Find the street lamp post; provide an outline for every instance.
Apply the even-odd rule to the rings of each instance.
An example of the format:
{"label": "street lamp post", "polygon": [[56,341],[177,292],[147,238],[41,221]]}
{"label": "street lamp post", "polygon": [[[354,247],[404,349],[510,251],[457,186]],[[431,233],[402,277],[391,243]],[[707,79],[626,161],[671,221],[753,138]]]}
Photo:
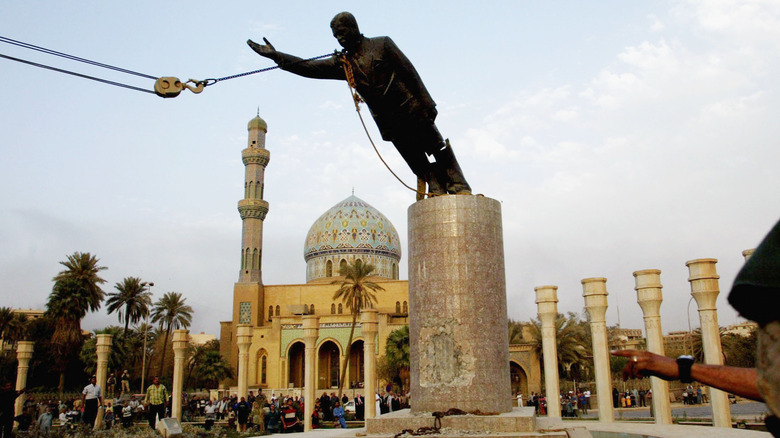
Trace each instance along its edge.
{"label": "street lamp post", "polygon": [[[143,354],[141,376],[141,392],[144,392],[145,376],[146,365],[147,347],[147,341],[149,322],[149,312],[147,312],[145,324],[144,340],[143,345]],[[153,282],[145,283],[151,295],[151,289],[154,284]]]}

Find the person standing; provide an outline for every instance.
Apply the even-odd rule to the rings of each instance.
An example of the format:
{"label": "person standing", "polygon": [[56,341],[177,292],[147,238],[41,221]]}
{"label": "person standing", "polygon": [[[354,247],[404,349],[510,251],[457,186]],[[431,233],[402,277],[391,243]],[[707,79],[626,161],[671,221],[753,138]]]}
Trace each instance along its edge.
{"label": "person standing", "polygon": [[245,397],[241,397],[239,403],[236,404],[236,411],[239,428],[239,432],[246,432],[247,424],[252,407],[250,403],[246,401]]}
{"label": "person standing", "polygon": [[90,379],[90,383],[82,390],[82,403],[84,407],[84,411],[82,419],[85,424],[94,425],[98,410],[98,406],[102,403],[102,392],[100,386],[96,384],[96,376],[92,375]]}
{"label": "person standing", "polygon": [[53,415],[51,411],[51,406],[47,405],[45,409],[45,412],[40,415],[37,420],[37,425],[40,432],[45,435],[48,434],[51,429],[53,420]]}
{"label": "person standing", "polygon": [[161,420],[165,415],[165,406],[169,396],[167,388],[160,383],[159,377],[155,376],[152,384],[146,389],[145,403],[148,407],[148,419],[150,428],[155,429],[158,416]]}
{"label": "person standing", "polygon": [[128,372],[129,371],[125,369],[122,374],[120,379],[121,381],[121,395],[130,391],[130,377]]}
{"label": "person standing", "polygon": [[24,389],[17,391],[13,389],[11,383],[5,383],[0,391],[0,436],[5,437],[11,437],[13,425],[14,409],[14,404],[17,397],[26,391]]}

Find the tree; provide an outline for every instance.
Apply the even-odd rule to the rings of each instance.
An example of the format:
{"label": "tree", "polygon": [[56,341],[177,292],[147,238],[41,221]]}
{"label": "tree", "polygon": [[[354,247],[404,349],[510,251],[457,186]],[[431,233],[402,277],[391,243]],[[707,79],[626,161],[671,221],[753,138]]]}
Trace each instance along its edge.
{"label": "tree", "polygon": [[401,328],[393,331],[388,336],[385,348],[385,360],[389,368],[396,370],[392,378],[399,378],[401,382],[401,387],[408,388],[409,370],[410,372],[410,338],[408,324]]}
{"label": "tree", "polygon": [[120,323],[124,321],[124,330],[121,343],[125,344],[129,325],[131,322],[135,324],[148,315],[152,304],[151,297],[151,293],[148,289],[148,283],[142,282],[140,278],[134,277],[125,277],[121,283],[115,283],[116,292],[109,293],[109,297],[106,302],[108,313],[118,312],[118,318]]}
{"label": "tree", "polygon": [[6,342],[13,346],[19,341],[26,340],[28,333],[28,317],[24,314],[15,312],[7,323],[3,332],[2,339]]}
{"label": "tree", "polygon": [[[343,279],[333,281],[331,284],[340,284],[339,288],[334,294],[333,300],[340,299],[352,313],[352,323],[348,342],[345,348],[348,350],[351,346],[354,334],[355,327],[358,315],[363,308],[371,307],[376,301],[376,297],[375,292],[384,290],[381,286],[368,279],[371,275],[375,268],[372,264],[364,264],[359,258],[353,262],[345,264],[341,267],[339,273]],[[341,398],[344,381],[346,377],[347,365],[348,361],[344,361],[343,367],[339,381],[338,397]],[[367,351],[363,354],[369,354]]]}
{"label": "tree", "polygon": [[6,336],[6,331],[7,327],[14,315],[13,309],[9,307],[0,307],[0,339],[5,340]]}
{"label": "tree", "polygon": [[80,351],[83,340],[80,323],[89,311],[98,311],[105,295],[99,285],[106,282],[98,275],[100,271],[108,269],[99,265],[99,259],[89,253],[76,252],[68,257],[66,261],[59,263],[67,268],[52,279],[55,283],[48,300],[46,314],[55,321],[55,329],[51,340],[55,363],[60,372],[60,378],[59,389],[60,393],[64,390],[65,378],[65,369],[69,361]]}
{"label": "tree", "polygon": [[192,319],[193,310],[191,306],[185,304],[186,299],[182,297],[182,293],[172,292],[168,292],[155,303],[152,313],[152,321],[159,324],[160,328],[165,328],[165,334],[162,353],[159,367],[158,374],[163,375],[164,371],[164,364],[168,341],[171,330],[181,328],[186,328],[190,326]]}
{"label": "tree", "polygon": [[517,344],[521,343],[526,342],[524,335],[524,329],[527,324],[509,319],[508,322],[508,326],[509,344]]}

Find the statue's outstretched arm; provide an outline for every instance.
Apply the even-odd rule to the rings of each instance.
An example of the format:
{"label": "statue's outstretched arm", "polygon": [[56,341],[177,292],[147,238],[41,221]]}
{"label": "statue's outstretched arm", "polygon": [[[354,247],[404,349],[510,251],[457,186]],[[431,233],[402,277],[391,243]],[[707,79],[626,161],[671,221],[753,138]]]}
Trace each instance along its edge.
{"label": "statue's outstretched arm", "polygon": [[277,51],[271,43],[265,38],[262,38],[266,44],[259,44],[249,39],[247,43],[257,54],[270,59],[277,63],[282,70],[288,71],[301,76],[319,79],[332,79],[345,80],[345,75],[340,62],[335,56],[321,60],[314,60],[308,61],[296,56]]}

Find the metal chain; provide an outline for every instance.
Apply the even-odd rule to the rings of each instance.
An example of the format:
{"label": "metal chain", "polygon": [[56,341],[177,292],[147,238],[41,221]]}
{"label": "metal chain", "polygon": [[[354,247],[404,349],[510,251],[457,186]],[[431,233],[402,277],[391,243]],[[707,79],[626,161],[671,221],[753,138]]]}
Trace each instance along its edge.
{"label": "metal chain", "polygon": [[[198,82],[205,84],[203,86],[209,86],[221,81],[242,77],[250,75],[269,71],[281,68],[282,67],[278,65],[270,67],[247,72],[224,77],[220,78],[212,78],[203,80]],[[338,51],[322,55],[306,59],[303,59],[287,65],[293,65],[310,61],[326,58],[332,56],[337,56],[339,52]]]}

